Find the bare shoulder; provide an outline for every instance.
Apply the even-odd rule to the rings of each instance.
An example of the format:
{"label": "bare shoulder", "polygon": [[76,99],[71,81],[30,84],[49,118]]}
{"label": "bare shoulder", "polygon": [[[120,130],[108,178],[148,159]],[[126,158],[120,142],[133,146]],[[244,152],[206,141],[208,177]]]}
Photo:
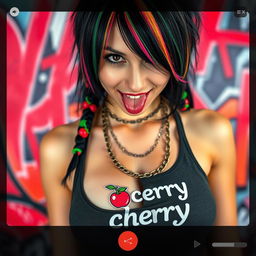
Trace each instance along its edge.
{"label": "bare shoulder", "polygon": [[[77,125],[78,121],[58,126],[54,128],[45,134],[42,139],[40,145],[40,161],[42,166],[48,162],[52,165],[59,165],[60,168],[55,168],[56,172],[55,174],[59,177],[63,177],[64,172],[67,166],[68,161],[70,161],[72,154],[72,149],[74,145],[74,142],[77,131]],[[53,168],[49,168],[48,170]]]}
{"label": "bare shoulder", "polygon": [[45,144],[48,145],[49,143],[53,145],[51,146],[63,146],[72,140],[76,134],[77,125],[78,121],[67,124],[60,125],[54,128],[45,134],[42,139],[41,144]]}
{"label": "bare shoulder", "polygon": [[182,119],[185,132],[188,139],[193,152],[196,157],[201,165],[205,167],[205,170],[208,176],[211,170],[211,168],[218,163],[227,161],[227,159],[233,159],[233,156],[227,156],[227,151],[231,154],[234,150],[235,145],[233,131],[231,123],[226,117],[215,111],[206,109],[192,109],[189,111],[179,113]]}
{"label": "bare shoulder", "polygon": [[68,124],[61,125],[54,128],[44,135],[41,141],[40,146],[40,171],[42,183],[47,203],[47,208],[49,220],[50,225],[62,225],[64,226],[69,225],[69,212],[71,201],[71,193],[69,179],[67,183],[67,187],[62,186],[61,182],[65,175],[70,161],[72,157],[72,149],[74,144],[74,140],[76,135],[76,122]]}
{"label": "bare shoulder", "polygon": [[192,109],[189,111],[181,113],[181,115],[186,125],[187,129],[193,129],[193,132],[198,135],[208,138],[213,142],[219,142],[228,136],[229,137],[233,134],[231,122],[226,117],[219,113],[215,111],[207,109]]}

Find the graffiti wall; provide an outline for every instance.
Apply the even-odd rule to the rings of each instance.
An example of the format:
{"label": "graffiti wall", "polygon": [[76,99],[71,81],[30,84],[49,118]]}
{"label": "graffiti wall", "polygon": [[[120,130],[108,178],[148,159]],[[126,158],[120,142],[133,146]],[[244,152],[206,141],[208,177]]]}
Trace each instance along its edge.
{"label": "graffiti wall", "polygon": [[[7,16],[7,165],[7,224],[13,226],[39,226],[48,224],[45,198],[40,179],[39,156],[39,144],[42,137],[45,133],[54,127],[78,119],[74,97],[77,71],[76,65],[72,73],[74,60],[71,55],[72,42],[71,25],[69,21],[70,13],[66,12],[20,12],[17,17]],[[195,102],[195,108],[207,108],[215,110],[229,118],[233,126],[236,141],[237,157],[236,179],[237,187],[237,198],[239,225],[248,225],[249,221],[248,157],[249,151],[249,23],[249,16],[243,17],[236,17],[233,12],[202,12],[202,19],[201,40],[199,46],[199,61],[196,71],[196,77],[190,80]]]}

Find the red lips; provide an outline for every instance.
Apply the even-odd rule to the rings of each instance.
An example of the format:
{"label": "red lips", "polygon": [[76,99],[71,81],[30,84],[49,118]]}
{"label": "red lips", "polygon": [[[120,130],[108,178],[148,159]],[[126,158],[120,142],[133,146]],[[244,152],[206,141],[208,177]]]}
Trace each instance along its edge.
{"label": "red lips", "polygon": [[[139,93],[135,94],[131,93],[123,93],[119,91],[118,91],[121,95],[122,101],[127,111],[132,114],[136,114],[140,113],[143,109],[145,105],[147,98],[151,90],[145,93]],[[131,96],[133,97],[128,97]]]}

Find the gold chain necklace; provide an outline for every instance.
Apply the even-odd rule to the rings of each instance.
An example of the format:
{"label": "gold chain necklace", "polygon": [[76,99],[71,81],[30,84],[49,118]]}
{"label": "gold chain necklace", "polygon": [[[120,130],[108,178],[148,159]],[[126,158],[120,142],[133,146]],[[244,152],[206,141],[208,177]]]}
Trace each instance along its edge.
{"label": "gold chain necklace", "polygon": [[[153,145],[145,152],[140,154],[138,153],[134,153],[129,151],[118,141],[117,137],[114,132],[109,119],[109,116],[107,116],[108,127],[111,135],[119,148],[122,152],[130,156],[135,157],[144,157],[151,153],[156,147],[162,135],[165,124],[165,120],[163,119],[158,133]],[[106,113],[110,114],[109,113],[109,110],[108,110],[106,105],[103,106],[106,108]],[[162,109],[164,108],[163,106]]]}
{"label": "gold chain necklace", "polygon": [[[104,138],[107,150],[108,153],[113,163],[119,170],[128,175],[137,178],[144,178],[153,176],[157,174],[161,173],[166,166],[169,160],[170,154],[170,145],[169,128],[169,124],[168,117],[164,118],[165,122],[165,143],[166,141],[165,150],[165,155],[163,160],[159,167],[149,172],[141,173],[134,172],[130,170],[129,170],[120,163],[116,158],[113,152],[112,151],[111,146],[110,139],[108,135],[108,124],[106,108],[105,109],[103,106],[101,115],[102,113],[103,130]],[[166,115],[167,113],[167,109],[165,106],[164,111]]]}

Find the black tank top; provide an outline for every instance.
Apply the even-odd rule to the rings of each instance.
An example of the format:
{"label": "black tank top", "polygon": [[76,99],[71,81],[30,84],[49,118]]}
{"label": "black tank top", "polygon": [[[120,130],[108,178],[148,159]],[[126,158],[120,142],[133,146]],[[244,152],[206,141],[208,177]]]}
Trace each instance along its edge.
{"label": "black tank top", "polygon": [[122,209],[115,210],[103,209],[98,207],[89,200],[83,188],[85,153],[81,155],[75,174],[73,188],[71,205],[69,218],[70,218],[70,226],[137,226],[141,225],[160,226],[209,226],[213,225],[216,214],[216,206],[215,201],[209,187],[207,176],[200,166],[198,162],[193,154],[186,137],[181,119],[177,110],[174,115],[179,136],[179,152],[176,161],[169,169],[162,173],[146,178],[140,178],[141,187],[141,191],[135,191],[127,192],[131,200],[143,200],[143,206],[139,208],[134,208],[130,209],[128,204]]}

